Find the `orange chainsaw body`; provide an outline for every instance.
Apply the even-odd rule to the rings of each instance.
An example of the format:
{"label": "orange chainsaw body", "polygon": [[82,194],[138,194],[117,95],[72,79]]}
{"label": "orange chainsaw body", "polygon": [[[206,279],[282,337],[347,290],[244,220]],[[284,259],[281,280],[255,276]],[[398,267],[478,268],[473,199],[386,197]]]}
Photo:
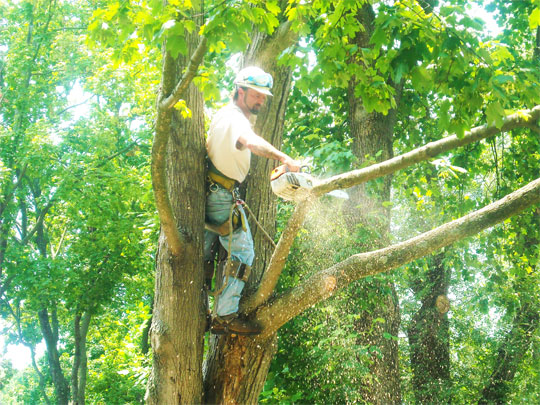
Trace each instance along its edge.
{"label": "orange chainsaw body", "polygon": [[281,165],[273,170],[270,177],[272,190],[277,195],[285,200],[290,200],[298,202],[303,200],[308,197],[313,186],[314,181],[310,174],[305,172],[292,172],[288,170],[287,166]]}

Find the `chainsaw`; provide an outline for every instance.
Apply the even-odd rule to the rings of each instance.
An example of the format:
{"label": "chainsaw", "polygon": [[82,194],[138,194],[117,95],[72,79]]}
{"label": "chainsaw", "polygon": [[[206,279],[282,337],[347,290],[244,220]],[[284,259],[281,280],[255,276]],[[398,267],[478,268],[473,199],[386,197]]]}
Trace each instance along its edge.
{"label": "chainsaw", "polygon": [[307,198],[314,184],[314,180],[309,173],[309,168],[302,165],[299,172],[291,172],[286,165],[281,165],[273,170],[270,177],[272,191],[277,195],[285,200],[299,202]]}
{"label": "chainsaw", "polygon": [[[299,202],[307,198],[310,193],[312,188],[316,185],[317,181],[314,177],[311,176],[309,166],[301,166],[300,171],[298,172],[291,172],[286,165],[281,165],[273,170],[270,177],[272,191],[278,196],[285,200]],[[347,193],[341,190],[335,190],[326,194],[329,195],[340,198],[347,199],[349,198]]]}

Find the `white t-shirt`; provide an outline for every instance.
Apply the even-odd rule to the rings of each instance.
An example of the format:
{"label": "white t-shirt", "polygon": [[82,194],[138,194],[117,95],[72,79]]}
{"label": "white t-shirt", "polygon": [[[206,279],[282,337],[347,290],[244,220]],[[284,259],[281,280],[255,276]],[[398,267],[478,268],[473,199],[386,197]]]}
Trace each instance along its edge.
{"label": "white t-shirt", "polygon": [[209,158],[217,169],[226,176],[241,182],[245,179],[249,171],[251,154],[250,150],[245,147],[239,150],[236,146],[238,139],[241,135],[248,138],[254,135],[250,122],[240,109],[233,102],[219,110],[211,121],[207,143],[207,150]]}

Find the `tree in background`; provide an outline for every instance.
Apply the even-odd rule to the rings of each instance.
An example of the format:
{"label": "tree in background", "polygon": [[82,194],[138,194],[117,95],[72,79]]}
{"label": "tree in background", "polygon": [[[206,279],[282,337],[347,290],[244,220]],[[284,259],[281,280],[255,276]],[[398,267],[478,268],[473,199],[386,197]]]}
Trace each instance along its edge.
{"label": "tree in background", "polygon": [[[0,239],[0,291],[2,316],[13,326],[8,336],[12,343],[22,343],[31,350],[33,368],[39,377],[39,390],[43,401],[58,403],[84,403],[88,360],[87,338],[91,333],[91,322],[121,304],[122,291],[138,273],[147,274],[151,260],[144,234],[152,230],[151,200],[144,184],[150,181],[145,157],[135,151],[147,144],[148,128],[134,123],[138,115],[124,111],[135,98],[136,79],[129,80],[130,71],[100,72],[106,54],[90,55],[85,48],[86,25],[91,12],[84,4],[52,1],[7,3],[2,5],[2,40],[1,79],[2,107],[0,224],[2,228]],[[76,106],[67,102],[82,84],[92,97],[86,117],[77,118],[70,115]],[[43,340],[46,346],[46,364],[36,359],[36,345]],[[51,382],[55,392],[48,388]]]}

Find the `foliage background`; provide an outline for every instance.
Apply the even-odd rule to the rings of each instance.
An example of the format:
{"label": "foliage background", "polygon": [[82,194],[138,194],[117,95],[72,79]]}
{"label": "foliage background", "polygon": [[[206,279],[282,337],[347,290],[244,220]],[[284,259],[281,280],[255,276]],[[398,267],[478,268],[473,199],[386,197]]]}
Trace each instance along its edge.
{"label": "foliage background", "polygon": [[[0,5],[0,102],[0,182],[2,186],[2,260],[0,312],[5,343],[26,345],[34,351],[42,339],[37,313],[44,308],[58,315],[60,360],[66,376],[72,365],[74,352],[73,324],[75,315],[85,312],[93,314],[88,336],[88,380],[85,397],[89,403],[142,403],[150,362],[144,337],[151,311],[154,257],[158,228],[150,185],[149,162],[162,39],[169,38],[167,49],[175,56],[185,51],[184,30],[191,31],[190,2],[80,2],[8,1]],[[291,1],[284,12],[303,36],[299,46],[282,54],[281,63],[295,66],[293,87],[287,112],[284,150],[293,156],[310,157],[314,174],[323,177],[349,170],[359,165],[351,151],[345,92],[352,73],[361,78],[357,91],[367,110],[385,113],[395,105],[394,94],[384,78],[404,83],[393,145],[396,155],[452,132],[460,134],[477,124],[499,122],[504,113],[539,104],[539,53],[534,53],[540,16],[540,3],[485,1],[502,30],[497,36],[488,35],[482,22],[466,11],[466,1],[444,1],[431,18],[424,18],[419,2],[376,2],[377,19],[371,48],[358,50],[342,39],[359,28],[352,18],[354,2],[313,2],[312,8]],[[444,252],[445,268],[449,269],[451,382],[444,390],[453,403],[468,403],[477,399],[497,364],[498,352],[525,309],[538,316],[539,214],[533,210]],[[539,176],[540,149],[538,133],[525,128],[398,173],[393,179],[392,210],[392,239],[397,242],[477,208]],[[354,316],[368,305],[351,299],[361,282],[289,322],[279,333],[279,349],[260,399],[261,403],[362,403],[358,382],[372,379],[367,366],[376,347],[359,345]],[[277,2],[210,3],[204,32],[211,41],[205,65],[195,82],[204,90],[209,113],[223,101],[236,66],[229,61],[246,47],[253,22],[270,32],[279,24]],[[358,244],[368,248],[378,236],[378,228],[366,225],[347,233],[339,201],[324,198],[295,243],[279,288],[291,287],[306,276],[350,255]],[[385,337],[399,341],[403,402],[415,402],[407,329],[419,306],[423,290],[416,285],[426,279],[429,257],[392,272],[400,298],[402,325],[399,335]],[[0,365],[0,403],[40,403],[54,395],[46,357],[37,355],[35,367],[16,371],[6,359]],[[536,326],[508,387],[511,403],[539,402],[540,339]],[[290,204],[279,202],[278,234],[291,212]],[[80,116],[70,97],[83,88],[84,113]],[[359,63],[346,63],[350,54],[359,54]],[[186,18],[172,22],[178,12]]]}

